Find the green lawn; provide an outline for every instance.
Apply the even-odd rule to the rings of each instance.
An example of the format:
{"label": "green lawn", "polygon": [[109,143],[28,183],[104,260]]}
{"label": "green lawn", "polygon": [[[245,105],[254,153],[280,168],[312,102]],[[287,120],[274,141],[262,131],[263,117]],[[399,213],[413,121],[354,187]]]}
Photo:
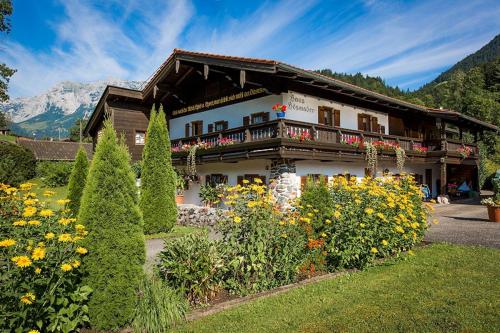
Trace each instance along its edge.
{"label": "green lawn", "polygon": [[[65,199],[67,195],[68,190],[68,186],[56,187],[45,187],[42,183],[40,179],[34,179],[28,181],[35,184],[32,191],[36,193],[38,198],[47,202],[52,209],[60,208],[60,205],[56,205],[56,201],[60,199]],[[56,193],[53,196],[49,197],[42,196],[45,191],[52,191]]]}
{"label": "green lawn", "polygon": [[165,233],[165,232],[147,235],[146,234],[146,239],[151,239],[162,238],[166,239],[179,237],[195,233],[200,233],[207,232],[206,228],[193,227],[176,225],[169,233]]}
{"label": "green lawn", "polygon": [[5,141],[13,143],[15,143],[16,139],[16,137],[12,135],[0,135],[0,141]]}
{"label": "green lawn", "polygon": [[437,244],[415,250],[416,256],[401,260],[391,260],[382,265],[369,268],[362,272],[350,274],[333,280],[324,281],[292,290],[286,293],[255,301],[178,327],[178,332],[500,332],[500,250],[483,248]]}

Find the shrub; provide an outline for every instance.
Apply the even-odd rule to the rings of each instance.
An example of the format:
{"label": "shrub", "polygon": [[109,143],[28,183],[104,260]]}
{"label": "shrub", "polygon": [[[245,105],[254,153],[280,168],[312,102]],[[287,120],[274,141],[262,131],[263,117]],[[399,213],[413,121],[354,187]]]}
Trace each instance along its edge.
{"label": "shrub", "polygon": [[324,244],[324,256],[329,269],[346,268],[352,267],[361,268],[375,258],[396,254],[402,251],[409,250],[422,239],[427,226],[427,204],[422,204],[420,191],[410,176],[406,176],[398,180],[365,179],[358,183],[354,180],[348,182],[345,178],[341,177],[334,181],[330,189],[330,196],[333,201],[333,211],[327,219],[321,212],[322,206],[316,205],[313,200],[300,205],[301,215],[301,220],[308,232],[309,242],[318,242]]}
{"label": "shrub", "polygon": [[147,234],[163,232],[167,232],[171,230],[175,224],[177,219],[177,208],[175,200],[176,184],[176,177],[175,172],[172,166],[170,141],[169,138],[164,113],[162,107],[157,115],[154,109],[151,112],[150,120],[147,133],[147,138],[143,153],[143,166],[141,178],[141,194],[140,205],[144,219],[144,229]]}
{"label": "shrub", "polygon": [[5,142],[0,142],[0,183],[9,184],[13,186],[17,186],[21,183],[25,182],[35,176],[35,166],[36,168],[35,158],[32,152],[18,145]]}
{"label": "shrub", "polygon": [[213,204],[217,204],[220,200],[219,195],[221,192],[221,187],[219,186],[216,187],[209,184],[200,187],[199,196],[203,204],[210,206]]}
{"label": "shrub", "polygon": [[79,211],[81,198],[85,184],[88,172],[88,162],[86,153],[84,149],[80,147],[76,156],[76,160],[74,164],[72,172],[69,179],[68,194],[67,198],[70,200],[68,204],[68,208],[76,215]]}
{"label": "shrub", "polygon": [[158,266],[160,274],[169,286],[179,291],[186,296],[191,304],[205,304],[215,295],[220,288],[220,274],[223,267],[223,261],[217,245],[209,240],[206,233],[199,233],[185,236],[168,241],[159,256],[160,262]]}
{"label": "shrub", "polygon": [[[24,332],[34,329],[44,332],[66,332],[75,331],[88,321],[87,310],[87,298],[91,291],[89,287],[80,285],[82,257],[88,252],[81,244],[87,233],[83,225],[77,223],[76,219],[68,217],[64,209],[54,211],[46,208],[46,204],[41,200],[37,199],[35,193],[30,192],[32,184],[26,183],[20,185],[20,191],[3,184],[0,184],[0,265],[0,310],[1,316],[0,331],[5,332],[11,331]],[[59,200],[58,203],[63,207],[67,200]]]}
{"label": "shrub", "polygon": [[43,185],[50,187],[58,187],[67,185],[73,168],[73,162],[55,161],[42,161],[37,163],[36,171],[37,175],[41,180]]}
{"label": "shrub", "polygon": [[105,120],[105,126],[99,141],[90,167],[86,185],[82,197],[79,218],[89,231],[85,243],[89,249],[89,255],[86,259],[84,282],[90,286],[94,291],[89,303],[89,313],[91,325],[97,329],[117,329],[129,323],[133,318],[138,286],[143,274],[142,267],[145,261],[145,244],[142,217],[139,208],[134,176],[130,167],[128,151],[124,145],[117,142],[116,134],[110,122]]}
{"label": "shrub", "polygon": [[186,300],[174,290],[167,286],[160,279],[153,277],[146,277],[142,279],[139,290],[139,299],[137,303],[134,320],[131,325],[135,333],[161,333],[172,327],[183,319],[188,309],[188,304]]}
{"label": "shrub", "polygon": [[296,219],[279,210],[277,204],[260,179],[255,179],[253,184],[249,184],[246,180],[244,186],[229,187],[223,201],[229,209],[228,213],[223,216],[218,224],[218,230],[221,234],[227,271],[224,276],[225,287],[232,293],[245,294],[269,289],[292,282],[296,279],[299,267],[303,264],[305,243],[304,233],[298,224]]}

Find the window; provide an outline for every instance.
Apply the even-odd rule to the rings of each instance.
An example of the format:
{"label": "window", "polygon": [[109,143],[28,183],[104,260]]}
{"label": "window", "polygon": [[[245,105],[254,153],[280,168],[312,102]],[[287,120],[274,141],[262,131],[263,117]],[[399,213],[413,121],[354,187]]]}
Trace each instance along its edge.
{"label": "window", "polygon": [[371,131],[371,127],[370,116],[366,114],[358,114],[358,130],[365,131]]}
{"label": "window", "polygon": [[325,183],[326,185],[328,182],[328,177],[327,175],[317,174],[307,174],[307,176],[301,176],[300,179],[301,183],[301,187],[304,187],[308,182],[309,181],[313,183],[317,183],[321,181]]}
{"label": "window", "polygon": [[214,123],[214,129],[216,132],[226,130],[228,127],[228,122],[226,121],[218,121]]}
{"label": "window", "polygon": [[251,124],[256,124],[264,122],[269,121],[269,112],[262,112],[258,113],[255,113],[251,115]]}
{"label": "window", "polygon": [[243,180],[246,180],[250,183],[254,183],[255,178],[256,179],[260,179],[265,185],[266,181],[266,177],[261,175],[255,174],[246,174],[243,176],[238,176],[237,178],[237,182],[239,185],[243,185]]}
{"label": "window", "polygon": [[135,134],[135,144],[138,145],[144,145],[145,143],[145,139],[146,133],[143,131],[136,131]]}
{"label": "window", "polygon": [[318,109],[318,123],[321,124],[329,126],[335,126],[340,127],[340,110],[334,110],[333,108],[324,106],[319,106]]}
{"label": "window", "polygon": [[203,121],[199,120],[200,121],[195,121],[191,122],[191,136],[199,136],[203,134]]}
{"label": "window", "polygon": [[206,185],[208,185],[214,187],[215,187],[220,184],[227,184],[228,182],[228,177],[227,175],[219,174],[211,174],[206,176]]}

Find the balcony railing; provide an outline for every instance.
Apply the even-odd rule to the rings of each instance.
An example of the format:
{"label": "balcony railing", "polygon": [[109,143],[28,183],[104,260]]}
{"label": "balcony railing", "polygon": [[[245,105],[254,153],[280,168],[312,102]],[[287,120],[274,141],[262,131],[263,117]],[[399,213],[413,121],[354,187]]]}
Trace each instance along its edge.
{"label": "balcony railing", "polygon": [[342,147],[351,150],[368,142],[376,143],[377,145],[389,147],[400,147],[409,152],[423,155],[427,152],[438,151],[445,151],[460,154],[464,151],[470,151],[468,156],[477,156],[477,146],[473,144],[465,144],[455,140],[427,140],[368,132],[334,127],[284,119],[279,119],[262,123],[249,125],[201,135],[172,140],[172,148],[174,152],[187,151],[191,145],[197,144],[205,149],[251,142],[262,142],[275,139],[281,139],[285,142],[292,143],[297,141],[319,145],[324,144],[337,147],[342,151]]}

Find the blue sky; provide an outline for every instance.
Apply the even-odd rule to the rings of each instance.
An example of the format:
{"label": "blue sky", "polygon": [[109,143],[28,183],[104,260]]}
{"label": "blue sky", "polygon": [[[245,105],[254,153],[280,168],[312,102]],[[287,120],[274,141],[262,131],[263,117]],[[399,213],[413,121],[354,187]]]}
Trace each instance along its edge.
{"label": "blue sky", "polygon": [[1,37],[0,60],[19,70],[11,80],[10,91],[11,97],[36,95],[45,91],[58,82],[66,80],[87,82],[111,78],[145,81],[176,47],[196,51],[275,59],[308,69],[330,68],[335,71],[381,76],[389,83],[404,88],[414,89],[429,81],[457,61],[480,48],[500,32],[500,1],[377,1],[373,0],[355,1],[284,0],[280,1],[180,0],[112,0],[102,1],[44,0],[36,1],[14,0],[14,14],[12,18],[12,33]]}

